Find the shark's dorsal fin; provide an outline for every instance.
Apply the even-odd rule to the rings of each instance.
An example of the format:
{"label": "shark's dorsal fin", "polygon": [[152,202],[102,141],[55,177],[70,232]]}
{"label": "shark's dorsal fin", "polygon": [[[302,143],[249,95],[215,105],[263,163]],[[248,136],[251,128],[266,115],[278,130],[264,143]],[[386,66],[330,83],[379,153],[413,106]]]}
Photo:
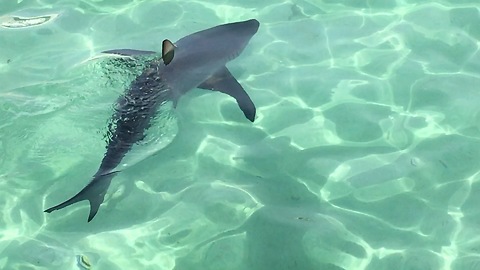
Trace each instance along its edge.
{"label": "shark's dorsal fin", "polygon": [[197,87],[200,88],[209,90],[218,91],[229,95],[236,99],[237,103],[244,114],[246,118],[253,122],[255,118],[256,109],[254,104],[248,95],[243,88],[233,76],[226,67],[223,67],[213,75]]}
{"label": "shark's dorsal fin", "polygon": [[174,53],[175,47],[173,43],[170,40],[166,39],[162,42],[162,58],[164,62],[165,65],[167,65],[172,61],[174,57]]}

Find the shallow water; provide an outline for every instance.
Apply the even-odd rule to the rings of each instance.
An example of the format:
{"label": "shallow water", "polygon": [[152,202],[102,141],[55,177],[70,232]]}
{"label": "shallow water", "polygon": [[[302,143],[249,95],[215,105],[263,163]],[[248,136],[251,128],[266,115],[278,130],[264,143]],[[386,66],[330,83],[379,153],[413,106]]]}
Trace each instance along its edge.
{"label": "shallow water", "polygon": [[[480,106],[480,7],[476,0],[426,1],[351,1],[347,0],[237,1],[24,1],[6,1],[0,5],[0,203],[0,269],[89,269],[198,269],[480,269],[479,241],[480,215]],[[196,89],[183,96],[174,112],[168,109],[158,117],[145,142],[138,146],[124,170],[117,175],[94,221],[87,223],[88,205],[86,201],[46,215],[43,210],[72,196],[87,184],[98,167],[105,150],[105,132],[115,101],[138,71],[138,66],[122,66],[98,57],[104,49],[129,48],[159,51],[164,38],[175,39],[222,23],[257,18],[262,25],[244,52],[227,65],[257,105],[257,119],[253,124],[246,120],[231,97]]]}

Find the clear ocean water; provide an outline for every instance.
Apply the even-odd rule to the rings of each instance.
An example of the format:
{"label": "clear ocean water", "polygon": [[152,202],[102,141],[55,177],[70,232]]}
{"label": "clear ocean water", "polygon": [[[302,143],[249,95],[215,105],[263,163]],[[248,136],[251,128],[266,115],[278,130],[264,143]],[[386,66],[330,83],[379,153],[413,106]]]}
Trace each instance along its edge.
{"label": "clear ocean water", "polygon": [[[50,269],[145,269],[176,270],[199,269],[218,270],[345,269],[480,269],[480,2],[476,0],[293,0],[275,1],[241,0],[152,1],[100,0],[0,0],[0,269],[13,270]],[[42,211],[74,195],[90,181],[104,155],[106,129],[116,101],[142,67],[143,59],[127,63],[100,56],[103,50],[126,48],[160,51],[162,39],[176,40],[191,33],[217,25],[254,18],[260,21],[260,28],[243,53],[227,65],[258,107],[255,123],[247,121],[230,96],[195,88],[183,97],[175,109],[167,108],[160,112],[144,141],[134,148],[121,173],[116,176],[94,221],[87,223],[88,201],[48,214]]]}

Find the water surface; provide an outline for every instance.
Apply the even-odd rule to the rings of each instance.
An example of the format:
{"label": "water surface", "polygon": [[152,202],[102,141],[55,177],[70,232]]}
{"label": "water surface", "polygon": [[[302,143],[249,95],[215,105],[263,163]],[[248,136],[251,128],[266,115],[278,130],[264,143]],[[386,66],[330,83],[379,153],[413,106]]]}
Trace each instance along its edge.
{"label": "water surface", "polygon": [[[479,269],[480,141],[480,10],[477,1],[351,1],[347,0],[237,1],[24,1],[7,1],[0,6],[0,184],[0,269],[87,269],[90,264],[92,269],[263,269]],[[258,108],[256,122],[249,123],[230,96],[195,89],[182,98],[176,109],[163,112],[124,170],[116,177],[96,218],[87,224],[88,202],[82,202],[48,215],[42,211],[78,192],[96,171],[105,151],[105,133],[114,103],[142,65],[117,63],[98,57],[103,49],[126,48],[160,51],[162,39],[176,40],[193,32],[223,23],[258,18],[261,27],[244,52],[227,66],[245,88]]]}

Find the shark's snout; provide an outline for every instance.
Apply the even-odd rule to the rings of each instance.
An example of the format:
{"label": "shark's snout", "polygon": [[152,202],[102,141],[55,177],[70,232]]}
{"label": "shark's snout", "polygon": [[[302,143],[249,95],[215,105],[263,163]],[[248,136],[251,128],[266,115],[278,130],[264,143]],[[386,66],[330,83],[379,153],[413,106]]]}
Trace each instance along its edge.
{"label": "shark's snout", "polygon": [[256,19],[251,19],[249,20],[235,23],[231,24],[234,29],[232,30],[235,32],[240,35],[253,36],[258,30],[260,24],[259,23]]}
{"label": "shark's snout", "polygon": [[256,33],[258,29],[260,24],[259,23],[256,19],[252,19],[247,21],[246,20],[246,24],[248,24],[249,28],[251,28],[254,32],[255,33]]}

